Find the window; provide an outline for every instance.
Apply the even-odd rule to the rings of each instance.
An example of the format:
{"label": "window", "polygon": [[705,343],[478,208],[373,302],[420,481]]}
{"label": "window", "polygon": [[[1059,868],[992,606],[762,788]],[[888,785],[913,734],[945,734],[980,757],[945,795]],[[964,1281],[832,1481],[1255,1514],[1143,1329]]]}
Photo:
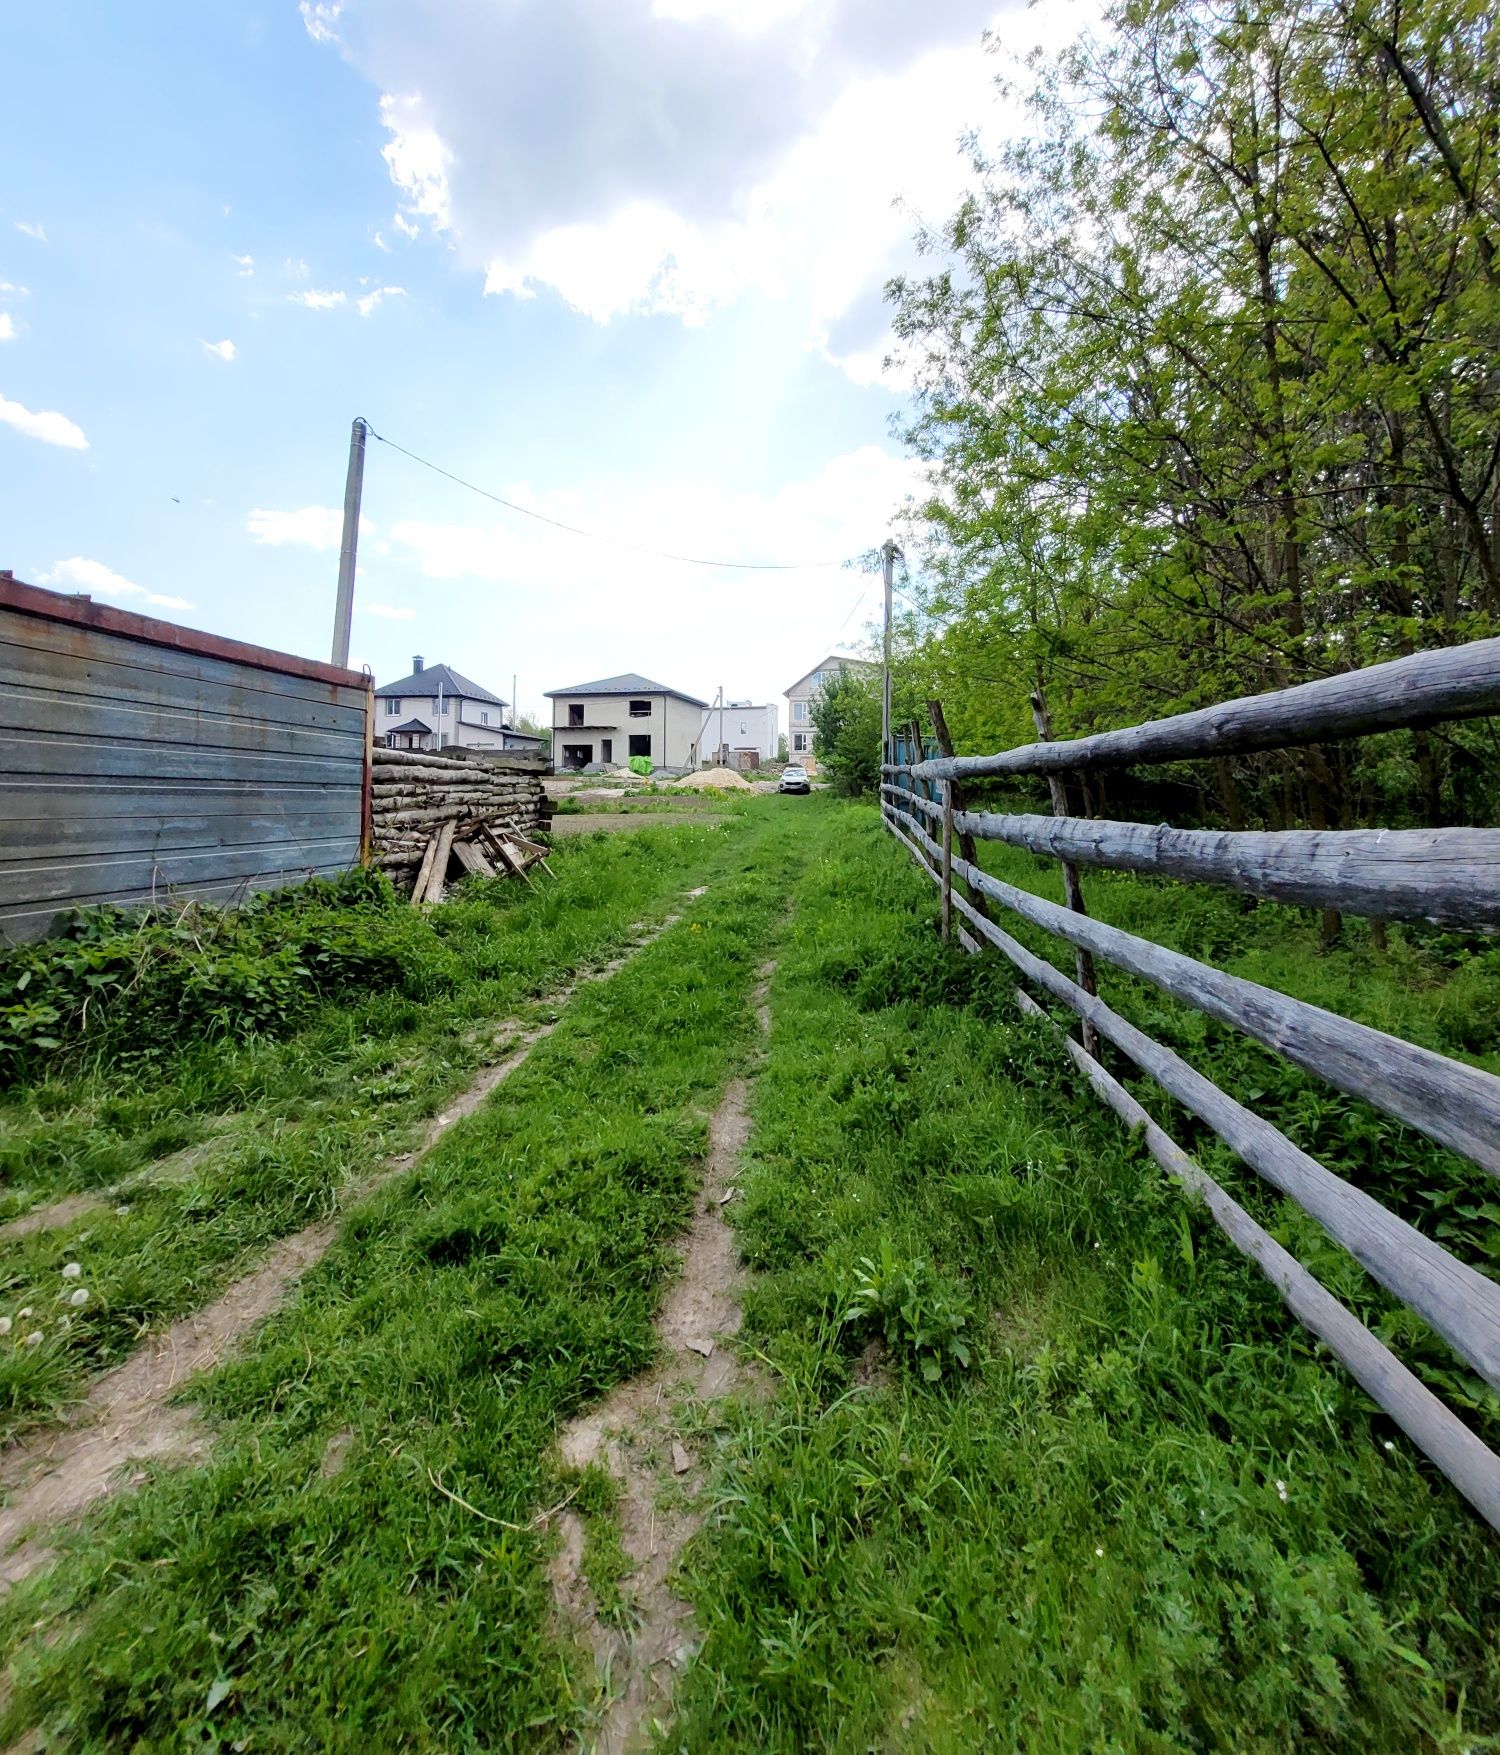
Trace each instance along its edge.
{"label": "window", "polygon": [[386,703],[386,712],[387,716],[399,716],[401,709],[401,699],[387,696]]}
{"label": "window", "polygon": [[439,749],[448,747],[450,740],[448,734],[445,733],[440,735],[439,744]]}
{"label": "window", "polygon": [[652,759],[652,740],[650,734],[631,734],[628,739],[628,753],[630,757],[644,757],[648,759]]}
{"label": "window", "polygon": [[612,747],[613,743],[613,739],[603,739],[601,742],[601,761],[610,763],[613,759]]}
{"label": "window", "polygon": [[652,705],[649,700],[629,700],[629,717],[651,717]]}
{"label": "window", "polygon": [[568,707],[568,727],[581,727],[584,723],[584,708],[582,704],[570,703]]}
{"label": "window", "polygon": [[810,717],[810,703],[805,700],[797,700],[792,703],[792,717],[795,722],[806,723]]}
{"label": "window", "polygon": [[487,726],[489,723],[489,717],[487,711],[481,711],[479,717],[479,724]]}
{"label": "window", "polygon": [[563,767],[567,769],[581,769],[592,763],[593,749],[592,744],[564,744],[563,749]]}
{"label": "window", "polygon": [[447,716],[449,712],[452,697],[445,695],[438,699],[435,703],[436,710],[443,716]]}
{"label": "window", "polygon": [[808,748],[808,734],[803,732],[793,733],[792,742],[792,749],[794,753],[805,753]]}

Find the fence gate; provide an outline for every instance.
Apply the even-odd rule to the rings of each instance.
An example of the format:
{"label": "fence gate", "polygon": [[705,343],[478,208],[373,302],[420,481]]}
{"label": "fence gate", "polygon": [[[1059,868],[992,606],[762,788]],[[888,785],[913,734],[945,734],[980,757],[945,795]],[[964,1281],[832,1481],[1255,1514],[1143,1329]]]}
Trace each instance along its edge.
{"label": "fence gate", "polygon": [[[1225,886],[1247,894],[1385,919],[1428,920],[1474,930],[1500,927],[1500,829],[1203,832],[1058,815],[1001,814],[964,810],[960,787],[969,777],[1065,774],[1124,765],[1228,756],[1500,712],[1500,639],[1493,638],[1068,743],[1044,741],[990,755],[907,758],[888,751],[881,790],[883,820],[943,891],[943,917],[969,952],[994,945],[1041,991],[1061,1002],[1197,1117],[1267,1182],[1297,1202],[1380,1283],[1422,1317],[1493,1389],[1500,1390],[1500,1286],[1300,1149],[1292,1140],[1107,1006],[1088,987],[1027,950],[991,918],[995,905],[1235,1028],[1349,1095],[1360,1097],[1500,1178],[1500,1078],[1088,918],[1075,883],[1066,908],[990,876],[952,847],[991,839],[1061,859],[1065,869],[1094,866]],[[1091,1087],[1130,1126],[1143,1128],[1145,1144],[1162,1168],[1198,1194],[1231,1241],[1261,1267],[1291,1309],[1495,1528],[1500,1531],[1500,1458],[1152,1121],[1140,1104],[1081,1044],[1065,1037],[1062,1045]],[[1016,990],[1023,1011],[1041,1014],[1028,992]]]}

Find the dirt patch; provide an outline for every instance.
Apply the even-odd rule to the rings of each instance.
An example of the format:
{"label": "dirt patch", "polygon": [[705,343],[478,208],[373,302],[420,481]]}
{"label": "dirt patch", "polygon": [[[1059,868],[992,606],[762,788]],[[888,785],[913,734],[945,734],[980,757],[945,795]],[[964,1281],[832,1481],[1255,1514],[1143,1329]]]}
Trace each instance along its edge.
{"label": "dirt patch", "polygon": [[[721,1398],[738,1385],[741,1367],[731,1343],[741,1323],[740,1290],[744,1278],[734,1236],[724,1218],[749,1133],[748,1084],[739,1077],[731,1082],[710,1121],[710,1147],[693,1219],[682,1245],[681,1269],[655,1322],[664,1360],[653,1372],[619,1386],[600,1406],[570,1421],[558,1438],[562,1461],[574,1469],[601,1462],[619,1482],[620,1543],[635,1567],[624,1583],[634,1615],[628,1633],[603,1622],[583,1574],[583,1525],[575,1514],[564,1511],[559,1520],[560,1545],[549,1569],[557,1612],[590,1645],[608,1704],[592,1745],[597,1755],[622,1755],[641,1744],[652,1722],[669,1707],[673,1677],[692,1657],[696,1630],[692,1609],[670,1586],[678,1560],[701,1522],[695,1478],[698,1460],[677,1431],[673,1411],[683,1400]],[[752,1001],[765,1031],[768,964]]]}
{"label": "dirt patch", "polygon": [[[279,1241],[259,1266],[228,1289],[219,1299],[147,1339],[129,1359],[94,1382],[80,1407],[63,1427],[15,1443],[0,1458],[0,1491],[8,1501],[0,1510],[0,1589],[9,1588],[54,1557],[35,1531],[77,1516],[102,1496],[143,1481],[144,1472],[123,1473],[127,1465],[153,1461],[188,1461],[206,1450],[209,1435],[193,1409],[170,1402],[185,1380],[217,1363],[231,1345],[281,1304],[290,1288],[323,1256],[337,1234],[339,1218],[330,1218]],[[488,1096],[525,1061],[531,1048],[559,1027],[557,1020],[523,1030],[518,1025],[501,1028],[500,1038],[513,1048],[505,1059],[483,1069],[466,1089],[431,1120],[417,1149],[391,1158],[346,1197],[345,1209],[415,1166],[453,1126],[479,1108]],[[609,978],[681,919],[674,914],[641,935],[623,952],[600,967],[584,973],[547,1003],[561,1007],[581,986]]]}
{"label": "dirt patch", "polygon": [[0,1226],[0,1241],[6,1241],[50,1229],[60,1229],[86,1217],[95,1216],[108,1209],[100,1197],[89,1194],[74,1194],[35,1208]]}

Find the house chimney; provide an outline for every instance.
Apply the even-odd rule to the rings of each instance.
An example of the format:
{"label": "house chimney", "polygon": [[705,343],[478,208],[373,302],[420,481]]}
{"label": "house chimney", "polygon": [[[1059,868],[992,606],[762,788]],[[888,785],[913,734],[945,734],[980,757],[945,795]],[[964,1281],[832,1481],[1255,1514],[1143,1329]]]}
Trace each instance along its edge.
{"label": "house chimney", "polygon": [[420,674],[424,668],[424,658],[420,655],[415,655],[412,661],[414,674]]}

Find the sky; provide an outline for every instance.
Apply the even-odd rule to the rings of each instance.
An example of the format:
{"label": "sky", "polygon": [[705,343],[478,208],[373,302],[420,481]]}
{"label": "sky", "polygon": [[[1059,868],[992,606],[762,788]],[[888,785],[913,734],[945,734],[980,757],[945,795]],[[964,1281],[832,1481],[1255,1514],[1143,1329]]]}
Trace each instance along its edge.
{"label": "sky", "polygon": [[[51,0],[6,12],[6,150],[0,157],[0,563],[21,579],[292,653],[329,656],[350,423],[359,415],[388,441],[368,444],[350,661],[388,682],[409,672],[413,653],[448,664],[545,719],[544,691],[632,670],[704,699],[777,701],[828,652],[861,650],[879,604],[879,580],[844,564],[881,544],[920,476],[895,435],[905,396],[900,370],[887,370],[886,278],[913,265],[913,232],[953,211],[970,175],[960,137],[1014,129],[1016,104],[994,88],[1017,54],[1066,41],[1078,23],[1066,0],[1026,8],[984,0],[159,0]],[[506,509],[392,449],[394,444],[514,503],[615,540],[585,540]],[[777,572],[694,565],[641,551],[790,566]]]}

